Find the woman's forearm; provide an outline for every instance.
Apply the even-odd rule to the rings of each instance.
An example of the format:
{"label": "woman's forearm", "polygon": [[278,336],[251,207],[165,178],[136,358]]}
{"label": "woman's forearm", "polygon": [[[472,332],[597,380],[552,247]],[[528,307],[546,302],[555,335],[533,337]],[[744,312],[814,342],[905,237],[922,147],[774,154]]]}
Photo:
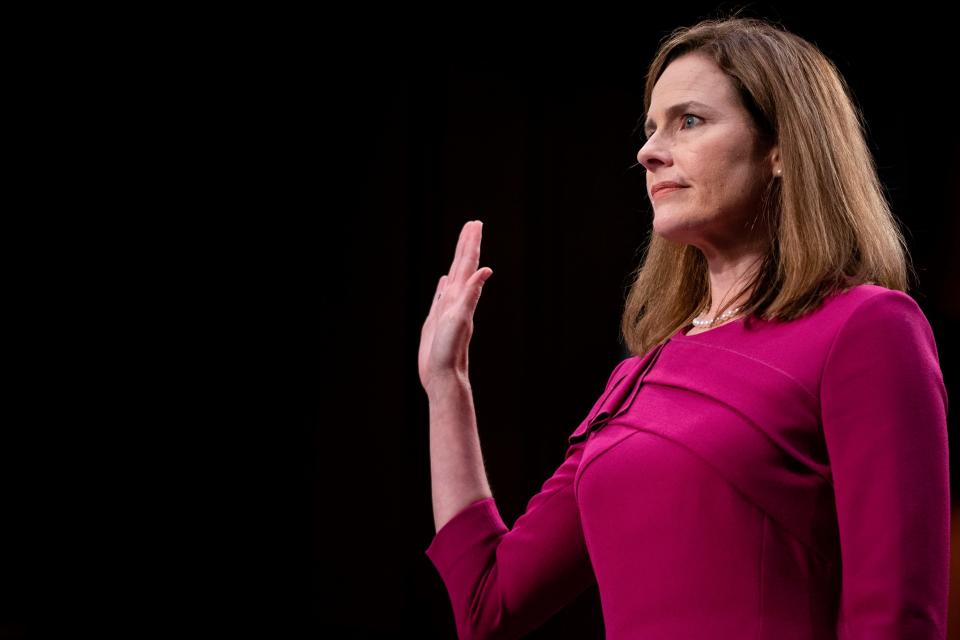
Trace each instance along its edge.
{"label": "woman's forearm", "polygon": [[434,519],[436,531],[440,530],[454,515],[473,502],[492,495],[485,472],[479,439],[472,390],[468,380],[458,376],[448,376],[433,382],[427,392],[429,403],[431,475]]}

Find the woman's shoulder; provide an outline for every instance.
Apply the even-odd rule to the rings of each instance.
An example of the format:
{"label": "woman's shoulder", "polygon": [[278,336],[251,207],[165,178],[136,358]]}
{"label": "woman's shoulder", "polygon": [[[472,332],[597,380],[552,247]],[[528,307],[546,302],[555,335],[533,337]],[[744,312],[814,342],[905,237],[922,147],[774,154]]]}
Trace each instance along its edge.
{"label": "woman's shoulder", "polygon": [[915,299],[905,292],[876,285],[861,285],[838,317],[837,325],[830,337],[824,365],[825,371],[842,370],[849,362],[870,363],[874,370],[879,371],[894,367],[904,375],[917,376],[925,379],[936,380],[942,385],[937,344],[931,324]]}
{"label": "woman's shoulder", "polygon": [[852,318],[866,313],[887,315],[901,313],[905,311],[922,316],[922,311],[914,298],[907,293],[896,289],[891,289],[871,282],[857,285],[840,291],[827,298],[824,302],[822,313],[846,323]]}
{"label": "woman's shoulder", "polygon": [[834,292],[827,296],[816,309],[791,320],[773,319],[758,323],[756,332],[743,332],[743,336],[765,337],[760,346],[764,353],[787,351],[803,354],[808,358],[814,358],[815,354],[826,354],[839,341],[872,342],[879,345],[891,338],[911,334],[914,341],[918,335],[932,340],[932,331],[926,318],[916,301],[908,293],[871,283],[864,283]]}
{"label": "woman's shoulder", "polygon": [[909,345],[911,349],[929,351],[936,355],[936,341],[931,324],[916,300],[906,292],[869,283],[845,290],[831,299],[829,308],[825,304],[824,313],[830,320],[823,326],[830,326],[830,351],[836,351],[844,344],[857,344],[865,353],[873,349],[890,349],[894,344]]}

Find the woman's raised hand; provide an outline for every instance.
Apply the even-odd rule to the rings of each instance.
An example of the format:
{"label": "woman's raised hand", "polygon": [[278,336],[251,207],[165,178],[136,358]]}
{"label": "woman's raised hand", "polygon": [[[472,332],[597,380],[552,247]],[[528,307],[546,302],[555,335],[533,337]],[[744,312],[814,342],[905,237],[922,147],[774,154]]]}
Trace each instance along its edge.
{"label": "woman's raised hand", "polygon": [[422,329],[418,360],[420,378],[424,389],[428,391],[431,384],[445,377],[456,377],[466,381],[468,374],[468,349],[473,330],[473,317],[483,285],[493,272],[488,266],[478,270],[482,232],[482,222],[475,220],[466,223],[461,232],[449,273],[440,277],[430,310]]}

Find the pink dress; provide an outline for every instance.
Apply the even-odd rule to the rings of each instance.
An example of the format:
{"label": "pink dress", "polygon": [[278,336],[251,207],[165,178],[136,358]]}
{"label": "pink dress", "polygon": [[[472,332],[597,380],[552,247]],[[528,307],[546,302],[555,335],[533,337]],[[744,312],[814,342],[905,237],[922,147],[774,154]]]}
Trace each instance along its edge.
{"label": "pink dress", "polygon": [[908,294],[875,285],[860,285],[828,297],[819,309],[792,322],[739,319],[690,337],[681,330],[643,355],[626,358],[614,368],[603,392],[583,422],[571,433],[565,458],[509,529],[491,497],[467,505],[439,530],[426,550],[449,594],[459,638],[518,638],[537,628],[594,583],[599,587],[606,637],[611,640],[755,639],[788,640],[904,640],[946,638],[950,509],[946,415],[948,403],[933,333],[921,309]]}

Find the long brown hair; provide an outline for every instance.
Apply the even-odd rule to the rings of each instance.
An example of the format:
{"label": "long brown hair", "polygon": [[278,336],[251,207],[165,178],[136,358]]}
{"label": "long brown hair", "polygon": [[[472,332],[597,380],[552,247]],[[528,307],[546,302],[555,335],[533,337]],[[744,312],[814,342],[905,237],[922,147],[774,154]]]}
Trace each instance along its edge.
{"label": "long brown hair", "polygon": [[[709,55],[733,82],[763,141],[778,145],[783,168],[782,178],[771,179],[757,219],[767,231],[764,258],[745,285],[730,297],[733,302],[750,290],[742,312],[748,325],[753,318],[791,320],[818,307],[827,295],[865,281],[907,292],[908,272],[916,278],[904,236],[889,206],[866,140],[864,118],[839,70],[816,46],[779,26],[757,18],[729,17],[705,19],[693,26],[677,28],[663,38],[646,75],[644,110],[649,110],[654,85],[668,64],[676,57],[694,51]],[[654,233],[651,225],[640,266],[634,271],[619,330],[631,354],[642,355],[711,306],[707,259],[696,246],[674,243]]]}

